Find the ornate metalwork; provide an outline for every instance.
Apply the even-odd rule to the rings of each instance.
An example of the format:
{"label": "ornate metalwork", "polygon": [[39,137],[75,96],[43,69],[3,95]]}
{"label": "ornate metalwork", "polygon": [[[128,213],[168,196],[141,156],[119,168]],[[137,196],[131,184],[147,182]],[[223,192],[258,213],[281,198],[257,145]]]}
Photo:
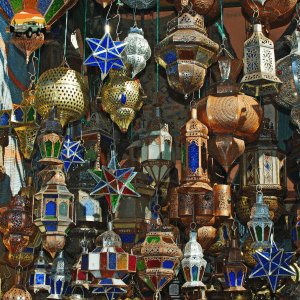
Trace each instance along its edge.
{"label": "ornate metalwork", "polygon": [[116,123],[119,127],[122,132],[127,132],[128,127],[130,123],[131,123],[135,116],[136,112],[140,110],[143,104],[143,98],[146,97],[140,83],[136,78],[132,79],[130,75],[132,71],[130,66],[126,64],[128,68],[124,70],[112,68],[109,73],[110,79],[104,85],[101,92],[101,96],[102,106],[105,111],[110,114],[112,121]]}
{"label": "ornate metalwork", "polygon": [[57,116],[63,127],[69,122],[73,122],[81,118],[88,109],[89,101],[89,90],[87,81],[81,74],[67,67],[60,66],[59,68],[51,69],[42,74],[37,83],[35,97],[37,111],[44,119],[49,116],[49,112],[53,105],[56,106]]}
{"label": "ornate metalwork", "polygon": [[154,7],[157,3],[157,1],[153,0],[122,0],[122,2],[134,9],[140,9],[138,10],[146,9]]}
{"label": "ornate metalwork", "polygon": [[208,249],[217,241],[218,237],[218,231],[215,227],[206,225],[207,226],[201,226],[197,231],[197,240],[202,246],[203,252],[204,252]]}
{"label": "ornate metalwork", "polygon": [[171,88],[180,93],[182,93],[186,96],[202,87],[206,73],[206,69],[210,66],[213,61],[213,57],[219,48],[218,44],[207,38],[203,17],[197,14],[184,13],[167,23],[167,37],[155,47],[155,56],[156,60],[162,67],[166,68],[168,82]]}
{"label": "ornate metalwork", "polygon": [[129,34],[124,40],[127,44],[122,54],[124,62],[133,65],[132,73],[132,77],[134,77],[146,67],[146,62],[151,56],[151,49],[147,41],[144,37],[144,33],[142,29],[138,28],[135,23],[135,26],[130,28]]}
{"label": "ornate metalwork", "polygon": [[241,91],[252,96],[260,96],[273,94],[278,92],[278,89],[281,83],[280,79],[276,76],[275,67],[275,60],[274,45],[272,41],[264,36],[262,32],[262,25],[259,23],[253,25],[253,34],[244,44],[244,75],[241,81]]}
{"label": "ornate metalwork", "polygon": [[257,264],[256,260],[253,258],[253,254],[255,254],[255,249],[251,248],[252,243],[253,245],[253,240],[251,236],[248,236],[245,240],[242,246],[242,250],[244,257],[245,263],[248,267],[255,268],[255,267]]}
{"label": "ornate metalwork", "polygon": [[230,185],[220,184],[214,184],[213,188],[213,192],[215,208],[214,213],[217,219],[222,220],[229,218],[231,215],[231,205],[232,207],[231,190]]}

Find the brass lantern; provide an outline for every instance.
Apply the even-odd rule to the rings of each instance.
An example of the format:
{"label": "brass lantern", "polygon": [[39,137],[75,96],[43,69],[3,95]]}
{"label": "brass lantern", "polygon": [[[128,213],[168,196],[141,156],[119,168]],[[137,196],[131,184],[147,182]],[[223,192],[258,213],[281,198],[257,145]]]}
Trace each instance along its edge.
{"label": "brass lantern", "polygon": [[135,78],[131,78],[132,66],[127,64],[128,69],[118,69],[112,68],[109,72],[110,77],[103,86],[101,92],[101,98],[102,106],[105,111],[110,114],[112,121],[116,123],[119,127],[122,132],[127,132],[128,127],[133,120],[135,116],[136,112],[140,110],[143,104],[143,98],[145,98],[144,92],[139,81]]}
{"label": "brass lantern", "polygon": [[40,149],[40,153],[42,158],[38,161],[40,164],[49,165],[53,164],[53,165],[63,163],[59,159],[60,154],[64,141],[62,134],[62,126],[59,120],[55,117],[56,113],[54,108],[52,108],[49,114],[49,118],[45,119],[41,125],[41,130],[37,140],[38,145]]}
{"label": "brass lantern", "polygon": [[209,183],[210,181],[208,177],[208,152],[207,148],[208,128],[197,119],[197,109],[193,106],[191,109],[191,119],[184,125],[180,128],[180,134],[182,157],[182,178],[179,191],[183,193],[209,193],[212,189]]}
{"label": "brass lantern", "polygon": [[264,36],[262,30],[262,26],[259,19],[255,19],[253,26],[253,34],[244,44],[244,76],[241,81],[241,85],[240,89],[247,94],[253,96],[262,96],[277,93],[280,85],[282,83],[276,75],[275,68],[275,58],[274,45],[272,41]]}
{"label": "brass lantern", "polygon": [[203,17],[197,14],[184,13],[168,22],[167,29],[167,37],[157,45],[155,47],[155,59],[162,67],[166,68],[168,82],[171,88],[180,93],[184,93],[185,97],[189,94],[200,89],[203,85],[206,73],[206,69],[212,64],[213,58],[219,47],[216,43],[209,39],[206,35],[206,31],[204,27],[204,21]]}
{"label": "brass lantern", "polygon": [[155,182],[158,187],[164,178],[170,171],[174,164],[172,157],[172,137],[169,132],[169,128],[167,124],[163,122],[160,110],[160,106],[156,104],[154,118],[150,121],[147,128],[148,132],[142,139],[141,160],[142,165],[146,170]]}
{"label": "brass lantern", "polygon": [[42,235],[43,246],[50,254],[54,258],[56,252],[60,252],[63,248],[65,244],[66,235],[69,230],[70,226],[74,225],[73,221],[74,201],[74,195],[69,192],[66,186],[65,177],[63,170],[63,164],[55,166],[47,166],[43,171],[43,180],[41,189],[35,196],[35,202],[34,207],[37,207],[36,218],[33,223],[40,228]]}

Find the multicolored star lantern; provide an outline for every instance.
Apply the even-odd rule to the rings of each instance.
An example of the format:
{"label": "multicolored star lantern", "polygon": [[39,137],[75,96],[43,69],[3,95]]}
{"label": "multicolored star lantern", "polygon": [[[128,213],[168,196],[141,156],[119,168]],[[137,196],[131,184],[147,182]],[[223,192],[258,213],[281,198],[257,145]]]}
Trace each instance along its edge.
{"label": "multicolored star lantern", "polygon": [[62,149],[61,154],[59,159],[64,162],[64,172],[67,173],[73,165],[78,164],[84,163],[84,160],[81,154],[86,149],[82,146],[81,145],[81,141],[75,142],[73,142],[72,138],[68,135],[66,135],[64,144]]}
{"label": "multicolored star lantern", "polygon": [[127,44],[126,42],[113,41],[110,34],[108,25],[105,26],[105,34],[101,40],[92,38],[88,38],[86,39],[93,53],[88,57],[84,63],[86,65],[99,66],[102,72],[101,76],[102,80],[106,77],[109,71],[112,67],[119,69],[125,69],[125,66],[121,58],[121,54]]}
{"label": "multicolored star lantern", "polygon": [[105,196],[113,213],[115,213],[117,207],[119,203],[121,196],[127,196],[140,197],[140,195],[135,189],[130,182],[133,180],[137,173],[132,171],[135,169],[133,167],[129,168],[121,169],[115,155],[114,151],[112,151],[111,159],[109,163],[108,167],[102,166],[102,170],[89,170],[90,173],[97,182],[97,184],[93,190],[90,194],[97,197]]}
{"label": "multicolored star lantern", "polygon": [[294,252],[286,252],[282,249],[278,249],[276,245],[273,240],[273,247],[263,252],[256,250],[256,253],[251,256],[256,260],[258,264],[250,275],[249,278],[261,277],[263,279],[268,279],[273,292],[275,292],[279,284],[281,277],[295,276],[296,274],[289,265],[292,259],[295,254]]}

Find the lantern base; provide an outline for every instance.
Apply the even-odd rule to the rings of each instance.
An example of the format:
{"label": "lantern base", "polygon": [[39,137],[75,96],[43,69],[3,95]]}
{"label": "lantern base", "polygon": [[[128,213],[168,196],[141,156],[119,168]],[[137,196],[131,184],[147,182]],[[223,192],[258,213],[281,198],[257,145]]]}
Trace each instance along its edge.
{"label": "lantern base", "polygon": [[196,182],[190,181],[192,182],[184,182],[184,183],[180,185],[178,192],[181,193],[188,193],[192,194],[199,193],[207,193],[213,190],[212,189],[212,188],[208,183],[204,182]]}
{"label": "lantern base", "polygon": [[193,288],[202,287],[206,287],[206,285],[201,281],[189,281],[191,282],[187,282],[182,286],[183,290],[185,288]]}
{"label": "lantern base", "polygon": [[[243,92],[248,95],[256,97],[257,96],[262,96],[267,95],[274,94],[278,93],[279,90],[278,85],[282,83],[281,82],[278,78],[277,76],[273,76],[268,74],[268,76],[272,77],[273,80],[268,80],[264,79],[262,74],[260,75],[252,74],[250,75],[245,75],[242,80],[241,83],[240,91]],[[256,79],[247,82],[247,78],[251,77]],[[261,77],[258,80],[257,77]]]}
{"label": "lantern base", "polygon": [[62,163],[62,161],[56,158],[44,158],[40,160],[39,159],[38,163],[44,165],[61,165]]}
{"label": "lantern base", "polygon": [[253,243],[252,243],[250,247],[251,248],[257,250],[266,249],[268,248],[272,248],[273,247],[271,243],[267,241],[260,242],[258,241]]}
{"label": "lantern base", "polygon": [[227,289],[226,289],[223,291],[230,292],[240,292],[247,291],[244,287],[240,286],[238,287],[231,287]]}

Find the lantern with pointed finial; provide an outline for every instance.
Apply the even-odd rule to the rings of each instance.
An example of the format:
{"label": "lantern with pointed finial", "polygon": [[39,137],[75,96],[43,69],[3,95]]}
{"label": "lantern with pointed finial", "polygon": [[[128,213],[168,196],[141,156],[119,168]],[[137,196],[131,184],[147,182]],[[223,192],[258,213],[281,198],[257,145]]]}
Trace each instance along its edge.
{"label": "lantern with pointed finial", "polygon": [[275,58],[274,45],[272,41],[264,36],[259,18],[252,18],[253,30],[253,34],[244,44],[244,76],[241,81],[241,85],[240,89],[247,94],[253,96],[262,96],[277,93],[280,85],[282,83],[275,73]]}
{"label": "lantern with pointed finial", "polygon": [[171,88],[180,93],[184,93],[185,97],[193,92],[198,90],[202,87],[206,73],[206,69],[210,66],[213,61],[213,57],[219,47],[216,43],[209,39],[206,35],[206,31],[204,27],[204,21],[203,17],[197,14],[183,13],[169,22],[167,26],[167,37],[155,47],[155,59],[162,67],[166,68],[168,82]]}
{"label": "lantern with pointed finial", "polygon": [[158,187],[164,178],[170,171],[174,164],[172,160],[172,137],[169,132],[169,128],[167,124],[163,122],[160,109],[160,105],[155,105],[154,117],[149,123],[147,129],[148,133],[144,135],[143,140],[142,138],[141,162],[143,166],[155,182]]}

